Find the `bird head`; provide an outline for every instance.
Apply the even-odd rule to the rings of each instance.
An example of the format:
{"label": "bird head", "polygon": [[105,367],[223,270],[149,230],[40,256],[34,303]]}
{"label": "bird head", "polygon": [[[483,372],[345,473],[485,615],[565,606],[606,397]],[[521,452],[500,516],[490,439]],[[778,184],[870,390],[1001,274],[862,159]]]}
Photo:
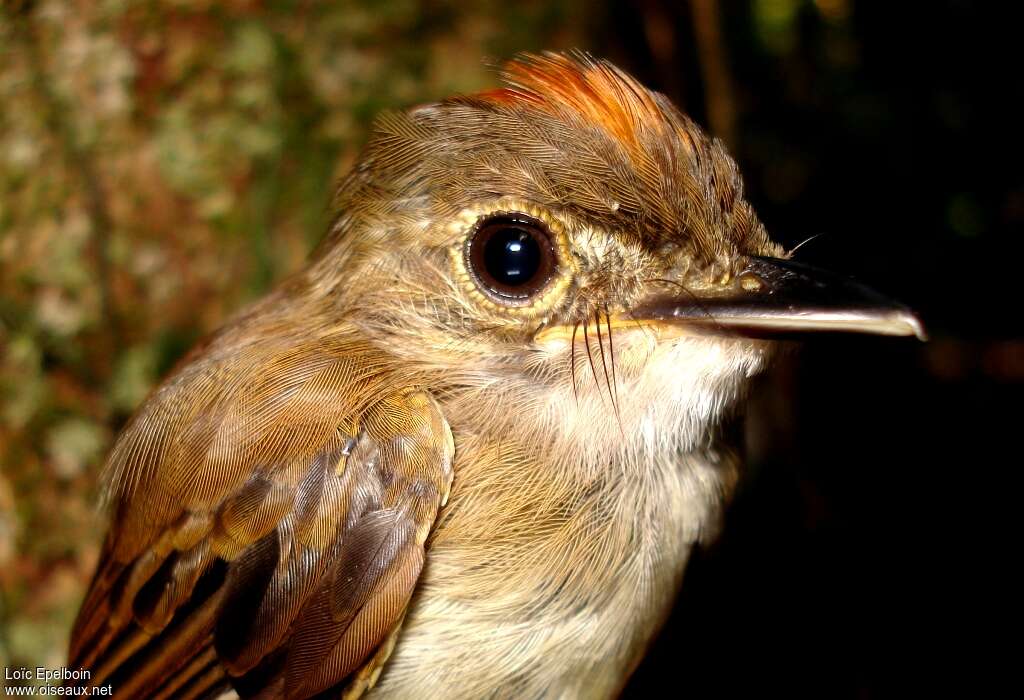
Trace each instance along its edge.
{"label": "bird head", "polygon": [[441,395],[462,396],[475,413],[498,423],[528,408],[538,427],[584,425],[590,435],[673,421],[672,431],[685,442],[696,442],[709,422],[734,401],[771,352],[775,335],[816,331],[857,331],[888,334],[921,334],[919,323],[907,310],[851,282],[793,263],[779,244],[772,241],[744,196],[739,170],[723,148],[669,102],[611,64],[581,54],[523,55],[503,69],[506,87],[381,116],[358,165],[341,186],[337,198],[338,217],[307,275],[311,292],[340,309],[378,345]]}

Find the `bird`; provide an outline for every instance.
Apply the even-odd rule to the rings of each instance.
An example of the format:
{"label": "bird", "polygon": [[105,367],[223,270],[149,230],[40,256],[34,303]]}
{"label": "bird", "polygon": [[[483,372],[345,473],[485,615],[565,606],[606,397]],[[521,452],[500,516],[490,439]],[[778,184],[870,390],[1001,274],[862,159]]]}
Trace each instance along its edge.
{"label": "bird", "polygon": [[789,339],[816,332],[925,337],[920,320],[906,307],[848,278],[799,263],[769,235],[745,197],[739,169],[724,148],[670,102],[611,63],[582,52],[520,54],[501,68],[502,87],[379,115],[358,161],[337,187],[332,224],[304,267],[190,351],[141,405],[115,441],[103,471],[110,526],[72,631],[68,665],[88,671],[85,683],[130,698],[605,698],[618,696],[669,613],[692,548],[714,539],[742,466],[732,435],[753,379]]}

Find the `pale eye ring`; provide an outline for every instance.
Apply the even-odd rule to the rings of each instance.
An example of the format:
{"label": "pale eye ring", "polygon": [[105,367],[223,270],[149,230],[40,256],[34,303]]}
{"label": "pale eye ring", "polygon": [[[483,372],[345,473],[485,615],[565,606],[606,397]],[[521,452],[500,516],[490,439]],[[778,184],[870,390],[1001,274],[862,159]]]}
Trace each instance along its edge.
{"label": "pale eye ring", "polygon": [[533,217],[515,212],[493,214],[482,219],[477,223],[467,240],[465,256],[467,267],[479,287],[493,300],[508,305],[526,305],[547,286],[557,270],[557,256],[548,229],[544,223]]}

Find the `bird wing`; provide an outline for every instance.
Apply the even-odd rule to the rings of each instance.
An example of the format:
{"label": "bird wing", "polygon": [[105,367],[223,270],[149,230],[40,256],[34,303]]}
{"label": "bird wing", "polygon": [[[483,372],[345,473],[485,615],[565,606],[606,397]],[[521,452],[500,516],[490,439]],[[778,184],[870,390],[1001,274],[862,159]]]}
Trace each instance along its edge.
{"label": "bird wing", "polygon": [[110,457],[115,513],[98,568],[72,632],[70,664],[90,670],[89,685],[109,685],[121,697],[185,698],[214,696],[232,684],[241,696],[305,698],[329,688],[355,698],[372,683],[387,657],[424,562],[424,543],[451,486],[454,446],[450,430],[435,400],[422,389],[394,390],[349,342],[320,339],[298,346],[238,348],[193,362],[157,392],[127,427]]}

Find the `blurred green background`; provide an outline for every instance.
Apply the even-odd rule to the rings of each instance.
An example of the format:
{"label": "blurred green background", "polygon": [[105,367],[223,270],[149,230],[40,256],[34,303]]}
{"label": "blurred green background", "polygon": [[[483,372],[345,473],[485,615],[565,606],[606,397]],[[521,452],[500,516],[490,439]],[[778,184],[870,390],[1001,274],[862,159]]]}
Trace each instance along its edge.
{"label": "blurred green background", "polygon": [[647,695],[669,680],[702,696],[754,690],[864,697],[887,693],[891,675],[907,679],[903,650],[939,631],[933,607],[948,621],[956,576],[940,565],[949,549],[970,548],[954,521],[974,523],[976,468],[993,470],[1007,461],[1001,437],[1013,429],[1024,368],[1024,342],[1014,261],[1020,260],[1024,186],[1019,166],[1019,79],[1006,56],[1018,18],[994,3],[856,3],[851,0],[754,0],[747,2],[460,2],[441,0],[75,2],[3,0],[0,41],[0,665],[56,666],[62,663],[68,631],[103,532],[95,479],[114,435],[149,390],[190,345],[297,266],[325,230],[334,182],[352,163],[376,113],[496,84],[491,65],[521,50],[580,47],[612,59],[673,99],[728,143],[746,176],[749,196],[776,237],[789,247],[819,232],[799,257],[857,275],[921,309],[933,334],[930,345],[869,340],[822,341],[781,364],[756,392],[750,433],[751,469],[720,545],[698,555],[676,614],[626,694]]}

